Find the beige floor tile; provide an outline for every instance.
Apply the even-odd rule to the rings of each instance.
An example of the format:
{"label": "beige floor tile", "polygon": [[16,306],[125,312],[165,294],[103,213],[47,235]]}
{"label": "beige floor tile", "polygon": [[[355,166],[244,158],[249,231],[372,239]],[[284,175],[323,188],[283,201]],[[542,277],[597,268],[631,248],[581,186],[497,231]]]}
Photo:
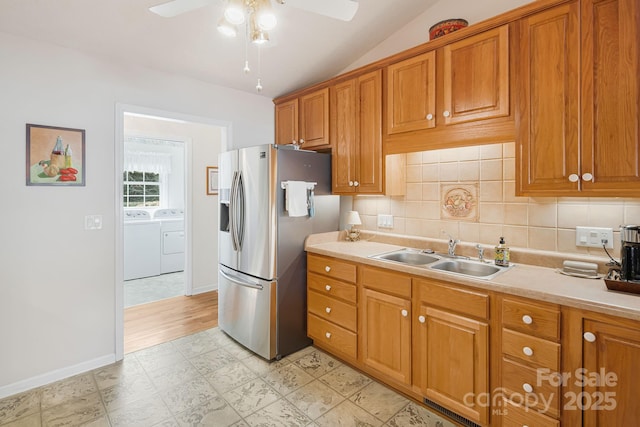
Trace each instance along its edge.
{"label": "beige floor tile", "polygon": [[36,389],[22,393],[0,400],[0,425],[19,419],[37,412],[39,419],[40,401],[40,391]]}
{"label": "beige floor tile", "polygon": [[316,350],[293,362],[311,375],[317,378],[336,368],[342,364],[340,362],[327,354],[319,350]]}
{"label": "beige floor tile", "polygon": [[303,370],[294,364],[289,364],[279,369],[273,370],[267,373],[263,378],[267,383],[279,393],[285,396],[306,384],[314,380],[314,378]]}
{"label": "beige floor tile", "polygon": [[290,394],[286,397],[290,402],[310,418],[314,420],[321,416],[346,399],[338,393],[317,379]]}
{"label": "beige floor tile", "polygon": [[93,377],[92,373],[86,373],[56,382],[42,388],[41,403],[42,410],[65,403],[78,398],[98,391],[96,383]]}
{"label": "beige floor tile", "polygon": [[303,414],[294,406],[289,402],[283,399],[281,399],[246,417],[245,421],[252,427],[291,427],[306,426],[312,421]]}
{"label": "beige floor tile", "polygon": [[176,363],[176,364],[160,368],[156,370],[148,372],[147,374],[151,381],[158,390],[166,389],[174,386],[180,383],[199,377],[200,373],[189,361],[185,360]]}
{"label": "beige floor tile", "polygon": [[93,371],[93,375],[97,385],[100,390],[116,385],[124,381],[129,377],[144,374],[144,370],[138,360],[134,357],[126,357],[123,360]]}
{"label": "beige floor tile", "polygon": [[190,426],[209,426],[224,427],[229,426],[241,420],[240,415],[220,396],[216,396],[202,404],[176,415],[176,419],[179,426],[185,427]]}
{"label": "beige floor tile", "polygon": [[156,389],[149,379],[145,374],[140,374],[128,377],[123,381],[113,386],[107,388],[100,391],[106,409],[110,412],[118,408],[128,406],[133,402],[152,395],[156,394]]}
{"label": "beige floor tile", "polygon": [[393,415],[408,404],[409,400],[390,389],[376,382],[372,382],[361,390],[351,396],[349,400],[386,423]]}
{"label": "beige floor tile", "polygon": [[80,425],[84,423],[91,422],[106,415],[105,409],[98,392],[89,395],[65,402],[65,403],[42,411],[42,427],[52,427],[75,426]]}
{"label": "beige floor tile", "polygon": [[253,379],[257,378],[257,374],[239,361],[236,361],[225,366],[213,372],[203,375],[215,389],[220,393],[224,393],[240,386],[248,382]]}
{"label": "beige floor tile", "polygon": [[455,425],[449,421],[441,417],[421,406],[413,402],[411,402],[390,419],[386,425],[390,427],[403,427],[407,426],[416,427],[455,427]]}
{"label": "beige floor tile", "polygon": [[218,349],[190,358],[189,361],[202,375],[210,374],[219,369],[229,364],[236,362],[236,358],[223,348],[218,348]]}
{"label": "beige floor tile", "polygon": [[140,427],[153,426],[172,418],[172,415],[162,400],[159,395],[154,395],[134,401],[121,408],[109,412],[109,417],[113,427],[129,427],[133,426]]}
{"label": "beige floor tile", "polygon": [[169,409],[174,414],[191,409],[212,399],[219,394],[212,387],[204,378],[200,377],[185,382],[161,392],[160,395]]}
{"label": "beige floor tile", "polygon": [[342,365],[319,378],[320,381],[326,384],[343,396],[348,397],[372,382],[371,379],[346,365]]}
{"label": "beige floor tile", "polygon": [[244,417],[272,403],[282,397],[263,380],[258,378],[248,382],[243,385],[224,394],[223,396],[236,411],[243,417]]}
{"label": "beige floor tile", "polygon": [[353,402],[346,400],[339,405],[319,418],[314,421],[319,427],[374,427],[381,426],[382,422],[378,419],[353,403]]}
{"label": "beige floor tile", "polygon": [[0,423],[4,427],[41,427],[41,415],[39,411],[29,415],[16,419],[6,424]]}

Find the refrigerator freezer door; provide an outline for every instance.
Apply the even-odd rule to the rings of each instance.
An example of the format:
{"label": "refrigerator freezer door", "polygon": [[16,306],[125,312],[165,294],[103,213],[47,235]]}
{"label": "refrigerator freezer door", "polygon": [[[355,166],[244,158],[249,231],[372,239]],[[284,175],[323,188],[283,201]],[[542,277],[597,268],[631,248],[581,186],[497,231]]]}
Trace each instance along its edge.
{"label": "refrigerator freezer door", "polygon": [[244,210],[244,223],[239,225],[238,234],[241,238],[241,249],[238,253],[238,261],[237,270],[253,276],[268,280],[276,279],[276,228],[277,222],[276,199],[276,149],[270,145],[262,145],[239,150],[238,159],[239,180],[240,184],[238,191],[242,205],[237,207]]}
{"label": "refrigerator freezer door", "polygon": [[276,333],[276,291],[277,285],[275,281],[266,281],[247,276],[220,265],[219,274],[219,300],[218,319],[220,328],[244,346],[266,359],[270,360],[277,356]]}

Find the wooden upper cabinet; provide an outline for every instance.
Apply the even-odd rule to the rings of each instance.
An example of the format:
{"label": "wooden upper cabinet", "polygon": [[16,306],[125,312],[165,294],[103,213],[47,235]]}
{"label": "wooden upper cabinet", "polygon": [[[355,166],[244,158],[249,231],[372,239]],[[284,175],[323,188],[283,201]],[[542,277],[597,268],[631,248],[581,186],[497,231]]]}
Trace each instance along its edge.
{"label": "wooden upper cabinet", "polygon": [[520,37],[517,63],[518,101],[516,109],[520,121],[517,143],[517,193],[529,195],[545,194],[549,191],[570,194],[578,189],[578,184],[569,180],[569,175],[578,171],[579,129],[579,84],[580,40],[578,14],[578,4],[565,4],[521,20],[519,28]]}
{"label": "wooden upper cabinet", "polygon": [[289,101],[275,105],[276,139],[276,144],[301,144],[306,149],[329,148],[329,88],[324,88]]}
{"label": "wooden upper cabinet", "polygon": [[305,149],[321,147],[329,144],[329,89],[325,88],[300,97],[300,117],[300,137],[303,141]]}
{"label": "wooden upper cabinet", "polygon": [[507,24],[497,28],[447,45],[442,49],[443,55],[443,88],[444,104],[441,116],[445,125],[450,125],[470,121],[506,116],[510,115],[509,42],[509,28]]}
{"label": "wooden upper cabinet", "polygon": [[529,196],[627,196],[640,197],[640,46],[640,6],[636,0],[584,0],[562,5],[526,18],[520,21],[520,56],[518,62],[518,113],[520,124],[517,145],[517,194]]}
{"label": "wooden upper cabinet", "polygon": [[510,24],[505,24],[450,43],[436,49],[387,66],[384,138],[385,154],[392,154],[481,143],[489,143],[513,141],[515,126],[511,107],[512,91],[510,43],[511,37]]}
{"label": "wooden upper cabinet", "polygon": [[436,85],[435,78],[436,61],[435,50],[391,65],[387,69],[387,134],[392,134],[430,128],[435,127],[436,101]]}
{"label": "wooden upper cabinet", "polygon": [[582,7],[582,153],[581,158],[580,181],[584,195],[605,196],[640,196],[640,3],[636,0],[582,0]]}
{"label": "wooden upper cabinet", "polygon": [[384,188],[381,126],[382,92],[381,69],[333,86],[330,93],[331,103],[331,143],[333,147],[332,167],[333,175],[333,192],[337,194],[351,194],[355,193],[382,194]]}
{"label": "wooden upper cabinet", "polygon": [[283,144],[283,145],[295,143],[297,144],[298,138],[298,98],[283,103],[275,106],[275,120],[276,144]]}

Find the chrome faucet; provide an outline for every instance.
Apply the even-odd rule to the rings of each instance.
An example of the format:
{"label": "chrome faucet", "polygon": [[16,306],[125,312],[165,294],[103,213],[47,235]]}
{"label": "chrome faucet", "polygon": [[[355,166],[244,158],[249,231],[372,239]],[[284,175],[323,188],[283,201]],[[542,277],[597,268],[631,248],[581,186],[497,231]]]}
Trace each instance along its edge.
{"label": "chrome faucet", "polygon": [[443,234],[447,234],[449,238],[448,245],[448,255],[451,257],[456,257],[455,252],[456,247],[459,242],[460,244],[460,240],[456,239],[453,238],[450,234],[443,230],[442,232]]}
{"label": "chrome faucet", "polygon": [[478,253],[478,258],[480,262],[484,262],[484,248],[482,248],[480,244],[476,244],[475,248],[477,249]]}

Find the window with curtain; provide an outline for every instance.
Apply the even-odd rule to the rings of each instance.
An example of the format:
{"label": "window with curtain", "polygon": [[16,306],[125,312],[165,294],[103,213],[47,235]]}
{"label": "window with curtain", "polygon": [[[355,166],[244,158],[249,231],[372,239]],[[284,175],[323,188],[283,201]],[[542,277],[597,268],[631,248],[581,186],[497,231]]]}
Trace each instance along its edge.
{"label": "window with curtain", "polygon": [[123,207],[158,207],[162,205],[161,197],[164,192],[163,186],[166,181],[166,178],[171,171],[171,155],[167,153],[155,152],[125,151],[123,182]]}

